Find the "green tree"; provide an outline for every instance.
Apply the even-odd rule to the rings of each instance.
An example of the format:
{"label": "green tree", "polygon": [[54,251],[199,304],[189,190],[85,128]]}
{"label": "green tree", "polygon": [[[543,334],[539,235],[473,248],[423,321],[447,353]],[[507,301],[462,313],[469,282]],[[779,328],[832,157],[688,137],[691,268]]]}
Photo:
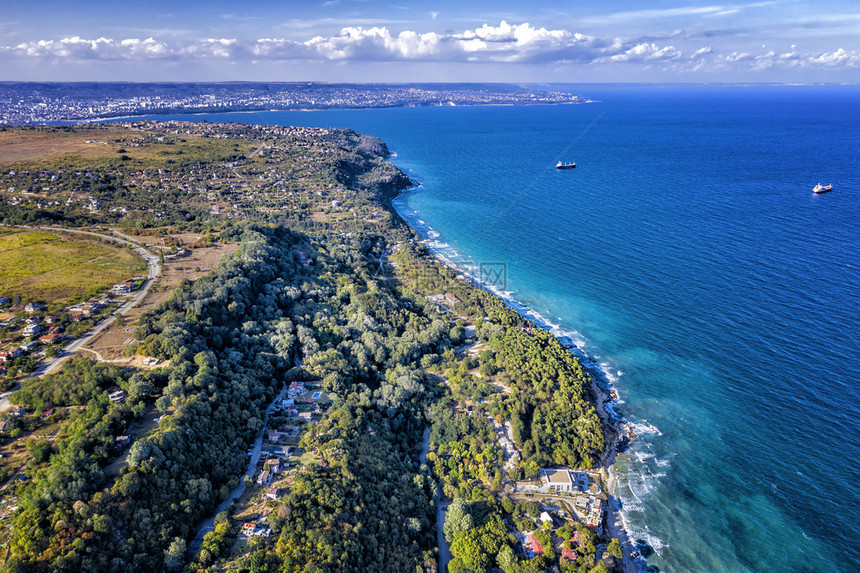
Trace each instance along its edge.
{"label": "green tree", "polygon": [[513,569],[517,561],[516,557],[510,546],[504,545],[499,552],[496,559],[500,568],[507,573]]}
{"label": "green tree", "polygon": [[613,538],[609,544],[608,543],[607,549],[611,555],[619,559],[623,558],[622,557],[622,550],[620,542],[618,538]]}
{"label": "green tree", "polygon": [[164,553],[164,563],[167,569],[174,571],[179,569],[183,565],[186,551],[186,543],[185,539],[179,537],[175,537],[170,544]]}
{"label": "green tree", "polygon": [[455,535],[460,532],[473,528],[473,519],[468,506],[463,498],[456,498],[448,507],[444,520],[443,531],[445,538],[449,543],[453,542]]}

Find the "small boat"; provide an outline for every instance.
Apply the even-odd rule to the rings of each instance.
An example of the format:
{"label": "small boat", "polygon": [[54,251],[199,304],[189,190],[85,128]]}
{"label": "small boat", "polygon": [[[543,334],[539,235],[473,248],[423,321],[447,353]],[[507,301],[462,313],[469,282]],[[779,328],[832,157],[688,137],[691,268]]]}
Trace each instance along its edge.
{"label": "small boat", "polygon": [[571,169],[576,167],[576,163],[575,162],[569,163],[564,163],[560,161],[559,161],[556,166],[557,169]]}
{"label": "small boat", "polygon": [[824,193],[832,191],[832,184],[824,186],[822,186],[819,182],[812,191],[817,194]]}

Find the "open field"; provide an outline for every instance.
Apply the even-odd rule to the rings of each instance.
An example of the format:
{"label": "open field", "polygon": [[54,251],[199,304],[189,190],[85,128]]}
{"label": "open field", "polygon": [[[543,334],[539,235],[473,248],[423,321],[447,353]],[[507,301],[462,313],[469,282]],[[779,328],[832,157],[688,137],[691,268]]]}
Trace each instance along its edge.
{"label": "open field", "polygon": [[118,163],[137,164],[141,167],[163,167],[169,164],[200,161],[209,157],[236,154],[246,155],[255,147],[254,143],[234,140],[214,140],[191,134],[182,134],[183,144],[181,150],[171,141],[155,141],[141,147],[128,145],[129,141],[147,134],[143,132],[131,132],[120,126],[112,124],[98,124],[72,129],[63,127],[36,127],[17,130],[0,131],[0,168],[25,164],[50,166],[60,160],[69,168],[90,168],[93,160],[110,160]]}
{"label": "open field", "polygon": [[146,265],[139,257],[125,248],[41,231],[28,231],[0,235],[0,255],[3,261],[0,271],[1,295],[11,298],[18,294],[25,300],[40,300],[50,303],[66,303],[90,297],[132,276],[146,273]]}

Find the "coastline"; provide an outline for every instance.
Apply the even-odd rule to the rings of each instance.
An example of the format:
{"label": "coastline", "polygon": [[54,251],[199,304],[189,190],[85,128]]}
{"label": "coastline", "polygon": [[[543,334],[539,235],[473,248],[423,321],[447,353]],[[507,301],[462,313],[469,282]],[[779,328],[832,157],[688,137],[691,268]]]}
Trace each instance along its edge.
{"label": "coastline", "polygon": [[[569,344],[562,339],[571,337],[553,332],[559,328],[550,323],[536,311],[517,301],[507,293],[499,290],[481,281],[473,272],[473,268],[464,268],[445,256],[437,240],[438,234],[418,218],[417,212],[407,212],[407,207],[402,201],[406,194],[422,187],[419,183],[404,190],[388,201],[395,212],[416,235],[420,243],[444,266],[456,272],[460,280],[464,280],[502,300],[504,304],[551,334],[570,352],[577,358],[588,373],[591,381],[590,389],[598,415],[605,424],[606,447],[601,454],[597,471],[601,474],[608,499],[606,521],[608,532],[611,537],[619,539],[622,549],[621,568],[626,573],[639,573],[646,570],[644,560],[633,555],[636,551],[635,542],[621,512],[622,502],[616,493],[618,478],[614,466],[615,458],[635,436],[632,426],[615,408],[617,393],[610,377],[596,361],[585,353],[581,343]],[[419,224],[428,228],[423,230]],[[397,205],[399,198],[401,209]]]}

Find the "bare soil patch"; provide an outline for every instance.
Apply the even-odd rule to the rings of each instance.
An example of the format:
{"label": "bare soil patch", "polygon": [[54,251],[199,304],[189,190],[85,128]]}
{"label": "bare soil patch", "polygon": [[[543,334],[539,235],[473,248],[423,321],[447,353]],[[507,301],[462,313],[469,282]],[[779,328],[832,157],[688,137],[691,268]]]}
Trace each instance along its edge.
{"label": "bare soil patch", "polygon": [[144,299],[124,317],[123,326],[112,324],[91,341],[86,347],[96,352],[106,361],[117,361],[119,365],[141,368],[151,368],[160,366],[143,365],[142,358],[126,357],[124,353],[127,346],[134,342],[134,331],[141,315],[154,309],[168,298],[183,279],[194,280],[215,269],[218,263],[224,255],[235,252],[238,248],[238,243],[231,243],[192,249],[188,256],[165,260],[161,274]]}

